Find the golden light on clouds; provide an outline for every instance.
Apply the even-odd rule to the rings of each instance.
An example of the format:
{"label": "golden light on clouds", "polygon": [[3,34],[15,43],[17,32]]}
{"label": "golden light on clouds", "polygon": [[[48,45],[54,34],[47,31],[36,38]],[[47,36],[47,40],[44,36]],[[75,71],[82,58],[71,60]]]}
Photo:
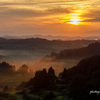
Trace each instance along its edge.
{"label": "golden light on clouds", "polygon": [[82,19],[81,21],[80,17],[71,17],[69,21],[70,24],[78,25],[81,24]]}
{"label": "golden light on clouds", "polygon": [[92,35],[96,34],[99,35],[100,33],[100,24],[99,26],[100,20],[100,0],[91,0],[93,1],[87,0],[0,0],[0,23],[1,21],[0,28],[0,35],[11,35],[12,32],[12,35],[18,35],[22,34],[22,35],[27,34],[31,34],[50,35],[59,35],[75,36]]}
{"label": "golden light on clouds", "polygon": [[62,18],[65,20],[62,22],[66,22],[66,24],[79,25],[84,24],[83,20],[85,19],[83,17],[79,17],[81,16],[83,11],[81,10],[76,10],[75,12],[67,15],[67,17]]}

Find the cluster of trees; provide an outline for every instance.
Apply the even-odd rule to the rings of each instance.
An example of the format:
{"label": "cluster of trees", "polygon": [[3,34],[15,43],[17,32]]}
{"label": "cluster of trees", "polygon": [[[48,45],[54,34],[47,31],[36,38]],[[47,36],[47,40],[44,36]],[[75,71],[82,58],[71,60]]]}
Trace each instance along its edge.
{"label": "cluster of trees", "polygon": [[23,64],[17,71],[17,73],[25,74],[29,72],[29,67],[27,65]]}
{"label": "cluster of trees", "polygon": [[31,68],[31,72],[28,66],[24,64],[17,70],[16,71],[16,67],[12,65],[10,65],[10,64],[6,62],[2,62],[1,64],[0,62],[0,73],[2,74],[6,74],[4,75],[9,74],[27,74],[32,73],[32,69]]}
{"label": "cluster of trees", "polygon": [[54,89],[54,86],[56,78],[57,78],[54,71],[52,67],[51,66],[48,70],[48,73],[46,69],[44,69],[41,71],[36,71],[35,76],[35,77],[30,79],[28,82],[24,82],[15,89],[20,90],[27,88],[30,88],[31,86],[31,92],[35,92],[45,88],[46,89]]}
{"label": "cluster of trees", "polygon": [[11,74],[15,72],[15,66],[13,66],[5,62],[1,62],[3,63],[0,63],[0,73],[7,74]]}

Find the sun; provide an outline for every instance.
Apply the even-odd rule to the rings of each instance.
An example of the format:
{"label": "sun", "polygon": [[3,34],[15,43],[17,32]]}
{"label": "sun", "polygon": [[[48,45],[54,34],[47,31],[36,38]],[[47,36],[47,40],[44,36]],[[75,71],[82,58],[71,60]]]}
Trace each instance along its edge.
{"label": "sun", "polygon": [[79,25],[80,24],[82,20],[79,18],[81,17],[77,17],[73,16],[75,17],[70,17],[69,23],[75,25]]}

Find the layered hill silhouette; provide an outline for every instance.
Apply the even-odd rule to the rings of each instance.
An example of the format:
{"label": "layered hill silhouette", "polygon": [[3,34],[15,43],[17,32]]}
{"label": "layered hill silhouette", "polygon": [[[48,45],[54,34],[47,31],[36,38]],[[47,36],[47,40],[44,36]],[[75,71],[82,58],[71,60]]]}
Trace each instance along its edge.
{"label": "layered hill silhouette", "polygon": [[49,56],[54,57],[57,59],[61,59],[72,58],[80,58],[87,57],[91,56],[100,55],[100,43],[96,42],[91,44],[90,44],[86,47],[74,49],[70,49],[64,50],[59,53],[54,53],[56,52],[51,53],[51,55]]}
{"label": "layered hill silhouette", "polygon": [[76,48],[85,46],[91,43],[95,42],[95,40],[77,40],[69,41],[55,40],[50,40],[38,38],[34,38],[20,39],[10,39],[0,38],[0,49],[4,49],[2,50],[6,49],[9,50],[9,49],[13,50],[11,49],[16,50],[14,49],[21,50],[49,50],[53,51],[66,49],[71,48]]}

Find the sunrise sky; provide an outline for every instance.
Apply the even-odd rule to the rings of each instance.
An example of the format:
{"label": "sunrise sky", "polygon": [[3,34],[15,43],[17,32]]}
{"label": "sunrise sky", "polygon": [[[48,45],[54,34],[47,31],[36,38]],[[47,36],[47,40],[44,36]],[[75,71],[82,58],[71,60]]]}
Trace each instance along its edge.
{"label": "sunrise sky", "polygon": [[9,35],[17,36],[18,35],[22,36],[25,35],[33,35],[37,34],[44,35],[51,35],[58,36],[56,35],[63,36],[100,36],[100,0],[0,0],[0,36]]}

